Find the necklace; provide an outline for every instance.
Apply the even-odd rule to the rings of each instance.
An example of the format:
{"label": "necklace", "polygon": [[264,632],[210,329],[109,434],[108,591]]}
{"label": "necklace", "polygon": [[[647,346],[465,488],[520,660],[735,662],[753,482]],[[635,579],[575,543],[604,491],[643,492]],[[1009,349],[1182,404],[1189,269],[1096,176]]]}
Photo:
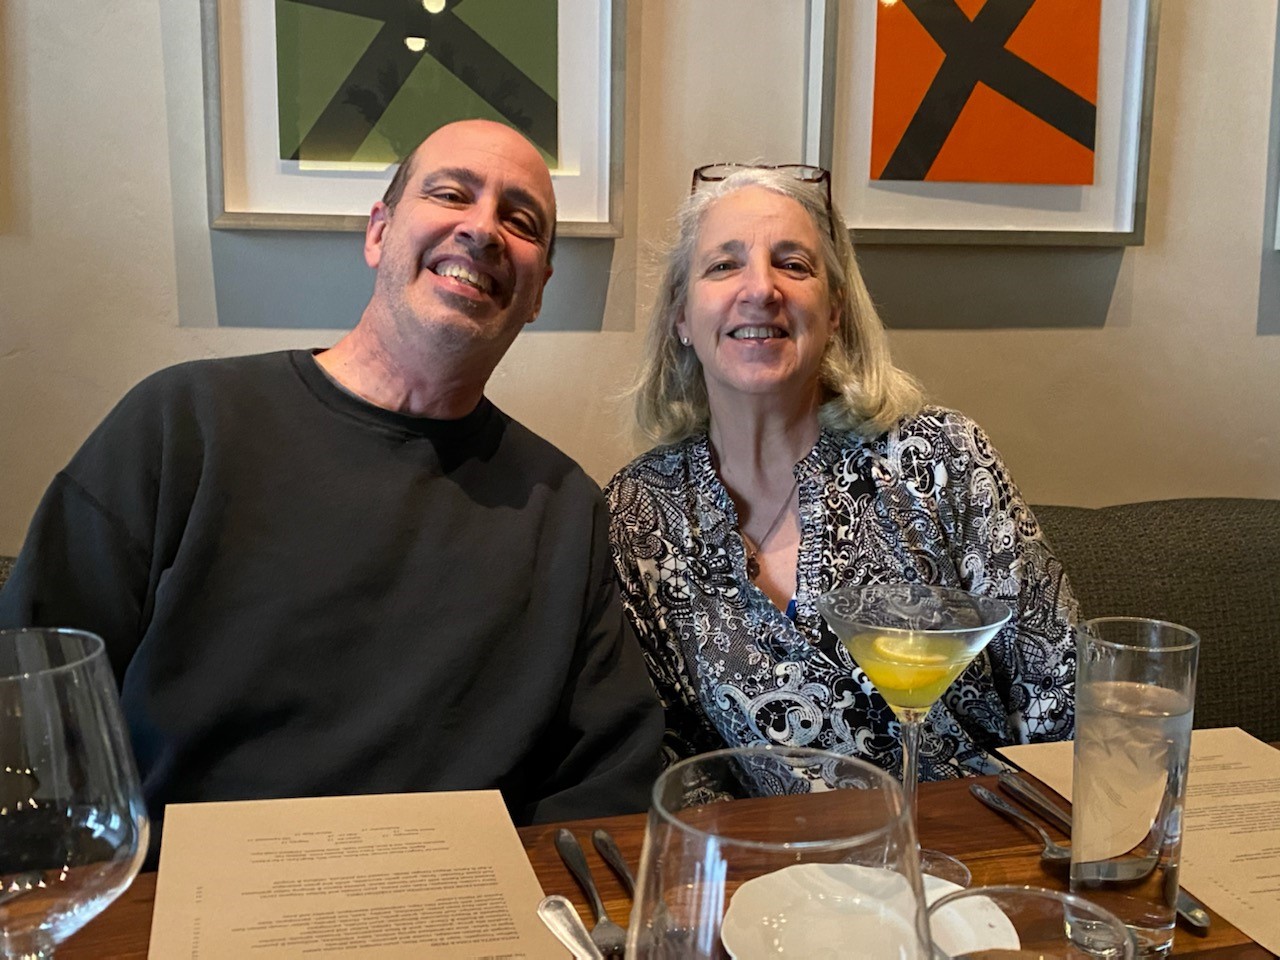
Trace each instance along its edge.
{"label": "necklace", "polygon": [[746,569],[749,579],[755,582],[761,571],[757,557],[760,550],[773,534],[788,511],[800,481],[796,478],[767,530],[757,543],[750,538],[743,529],[739,529],[740,536],[744,543],[746,558]]}

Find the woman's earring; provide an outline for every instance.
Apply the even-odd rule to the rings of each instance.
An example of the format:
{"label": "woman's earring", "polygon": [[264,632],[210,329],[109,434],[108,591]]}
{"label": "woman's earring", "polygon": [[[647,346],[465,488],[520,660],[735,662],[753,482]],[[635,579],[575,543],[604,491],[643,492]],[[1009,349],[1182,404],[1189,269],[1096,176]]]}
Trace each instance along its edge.
{"label": "woman's earring", "polygon": [[685,346],[689,346],[691,341],[688,337],[682,336],[680,339],[681,344]]}

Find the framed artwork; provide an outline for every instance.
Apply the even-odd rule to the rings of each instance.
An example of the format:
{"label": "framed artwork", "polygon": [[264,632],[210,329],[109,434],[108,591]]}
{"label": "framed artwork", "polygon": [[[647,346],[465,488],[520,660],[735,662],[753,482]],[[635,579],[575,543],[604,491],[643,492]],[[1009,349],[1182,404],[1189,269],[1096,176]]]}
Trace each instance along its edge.
{"label": "framed artwork", "polygon": [[859,242],[930,244],[1130,245],[1143,243],[1159,0],[810,0],[806,124],[807,160],[832,170],[833,197]]}
{"label": "framed artwork", "polygon": [[400,159],[435,128],[457,119],[483,117],[508,124],[528,136],[548,163],[557,195],[559,235],[616,237],[621,234],[625,44],[625,0],[201,0],[210,219],[214,228],[361,231]]}

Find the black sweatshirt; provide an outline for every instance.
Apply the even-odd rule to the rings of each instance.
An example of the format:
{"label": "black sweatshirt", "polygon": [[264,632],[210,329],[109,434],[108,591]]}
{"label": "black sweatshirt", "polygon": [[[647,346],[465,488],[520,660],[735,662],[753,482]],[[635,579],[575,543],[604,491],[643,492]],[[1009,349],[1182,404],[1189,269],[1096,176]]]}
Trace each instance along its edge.
{"label": "black sweatshirt", "polygon": [[305,350],[183,364],[145,379],[113,410],[46,491],[10,580],[0,594],[0,625],[78,626],[103,636],[116,675],[150,813],[158,821],[167,802],[499,787],[517,823],[643,810],[657,763],[662,718],[634,639],[624,623],[608,557],[606,512],[597,486],[571,460],[484,400],[472,414],[451,422],[409,417],[373,407],[332,384]]}

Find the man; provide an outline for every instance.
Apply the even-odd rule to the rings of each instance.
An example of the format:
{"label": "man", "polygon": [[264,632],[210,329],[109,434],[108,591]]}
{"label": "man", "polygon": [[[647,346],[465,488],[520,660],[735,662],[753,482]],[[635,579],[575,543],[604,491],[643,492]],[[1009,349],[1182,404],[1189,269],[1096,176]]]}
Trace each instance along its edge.
{"label": "man", "polygon": [[470,120],[440,128],[408,158],[368,221],[364,257],[377,274],[372,297],[357,326],[331,349],[187,363],[155,374],[129,393],[55,479],[39,508],[11,579],[0,596],[0,627],[29,624],[83,627],[103,636],[116,673],[150,812],[158,823],[169,801],[499,787],[518,823],[642,809],[657,763],[662,720],[634,640],[624,626],[609,561],[606,514],[598,489],[570,459],[499,411],[482,395],[487,379],[523,325],[536,318],[550,266],[556,207],[549,174],[536,149],[507,126]]}

